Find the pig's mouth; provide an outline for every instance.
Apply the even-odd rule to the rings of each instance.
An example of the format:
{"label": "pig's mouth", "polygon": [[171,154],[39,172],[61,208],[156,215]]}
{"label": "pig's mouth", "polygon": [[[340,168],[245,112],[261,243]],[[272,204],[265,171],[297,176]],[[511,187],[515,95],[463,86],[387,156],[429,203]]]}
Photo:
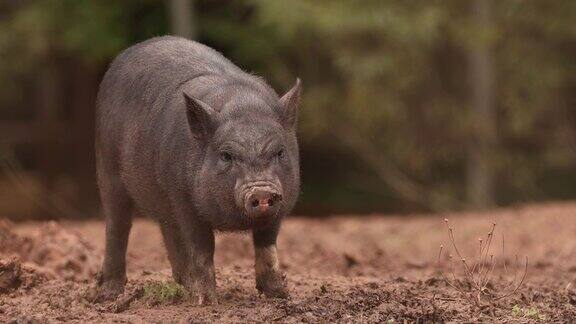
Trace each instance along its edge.
{"label": "pig's mouth", "polygon": [[270,181],[252,181],[254,182],[245,183],[237,187],[236,193],[236,203],[246,217],[256,223],[267,223],[277,217],[283,203],[283,200],[281,186]]}

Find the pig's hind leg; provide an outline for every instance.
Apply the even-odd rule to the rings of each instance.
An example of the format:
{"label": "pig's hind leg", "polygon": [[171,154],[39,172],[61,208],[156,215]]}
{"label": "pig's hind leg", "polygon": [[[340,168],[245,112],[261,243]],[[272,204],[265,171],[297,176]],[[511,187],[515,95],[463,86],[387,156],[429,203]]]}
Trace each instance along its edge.
{"label": "pig's hind leg", "polygon": [[124,186],[121,182],[119,176],[108,174],[103,170],[99,169],[98,178],[102,207],[106,222],[106,230],[105,255],[101,275],[98,279],[98,285],[92,297],[94,301],[103,301],[113,299],[123,292],[126,281],[126,254],[129,235],[132,223],[133,205],[130,197]]}
{"label": "pig's hind leg", "polygon": [[170,263],[172,268],[173,279],[179,284],[184,285],[184,281],[183,281],[186,262],[188,258],[187,256],[185,243],[183,242],[181,233],[180,233],[178,225],[170,218],[167,217],[159,221],[160,227]]}
{"label": "pig's hind leg", "polygon": [[286,298],[289,296],[285,276],[279,268],[279,263],[277,254],[276,241],[280,224],[276,224],[267,228],[253,230],[253,237],[255,252],[255,261],[256,287],[259,292],[264,293],[267,297]]}

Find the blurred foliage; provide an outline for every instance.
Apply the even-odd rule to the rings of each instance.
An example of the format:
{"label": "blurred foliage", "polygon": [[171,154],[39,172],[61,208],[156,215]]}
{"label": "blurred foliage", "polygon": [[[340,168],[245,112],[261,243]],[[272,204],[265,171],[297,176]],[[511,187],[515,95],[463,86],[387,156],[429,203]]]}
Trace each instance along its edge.
{"label": "blurred foliage", "polygon": [[[197,27],[200,41],[219,49],[239,65],[265,77],[281,93],[299,76],[303,80],[305,89],[301,124],[304,185],[302,205],[333,211],[367,211],[375,209],[460,208],[464,199],[467,151],[474,121],[469,115],[470,82],[467,73],[467,55],[480,41],[493,44],[497,74],[498,134],[497,154],[492,157],[497,173],[497,196],[500,204],[539,199],[576,198],[575,146],[576,138],[574,105],[576,93],[576,2],[568,0],[546,1],[494,1],[494,28],[482,28],[471,23],[469,1],[299,0],[284,1],[256,0],[203,1],[196,1]],[[169,22],[164,2],[149,0],[51,0],[33,1],[0,2],[0,104],[7,103],[26,91],[26,81],[48,60],[71,57],[102,67],[122,49],[140,40],[169,32]]]}
{"label": "blurred foliage", "polygon": [[[264,63],[258,68],[284,85],[296,73],[305,81],[302,129],[304,144],[326,149],[324,161],[333,162],[332,151],[349,152],[351,156],[340,161],[350,164],[343,171],[349,178],[332,180],[331,185],[344,189],[353,183],[361,183],[366,197],[382,195],[381,199],[390,199],[389,189],[383,188],[382,177],[378,177],[378,169],[387,168],[417,187],[427,207],[450,208],[461,206],[465,184],[466,153],[474,121],[469,115],[470,82],[467,73],[467,55],[480,41],[493,44],[497,74],[499,153],[492,158],[497,174],[497,194],[502,204],[525,200],[574,197],[575,166],[575,123],[569,117],[574,101],[576,38],[576,2],[564,1],[551,3],[519,1],[494,2],[495,28],[489,29],[474,25],[470,18],[469,1],[333,1],[297,0],[288,2],[257,0],[248,2],[255,8],[247,28],[251,36],[267,38],[256,42],[279,50],[260,51],[257,47],[249,54],[253,42],[234,42],[240,53]],[[324,181],[331,182],[334,166],[326,169]],[[557,181],[549,181],[554,173]]]}

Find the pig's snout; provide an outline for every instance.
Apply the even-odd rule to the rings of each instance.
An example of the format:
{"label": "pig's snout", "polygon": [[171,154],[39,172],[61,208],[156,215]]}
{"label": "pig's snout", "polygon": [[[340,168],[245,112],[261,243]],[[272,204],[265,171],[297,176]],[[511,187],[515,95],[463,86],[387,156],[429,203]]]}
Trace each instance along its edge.
{"label": "pig's snout", "polygon": [[282,201],[282,194],[277,190],[271,187],[265,186],[267,187],[253,187],[245,193],[244,206],[247,216],[254,218],[264,218],[276,216]]}
{"label": "pig's snout", "polygon": [[247,198],[247,204],[246,208],[258,211],[264,212],[271,208],[272,208],[280,202],[282,198],[280,194],[273,192],[265,190],[256,190],[250,194]]}

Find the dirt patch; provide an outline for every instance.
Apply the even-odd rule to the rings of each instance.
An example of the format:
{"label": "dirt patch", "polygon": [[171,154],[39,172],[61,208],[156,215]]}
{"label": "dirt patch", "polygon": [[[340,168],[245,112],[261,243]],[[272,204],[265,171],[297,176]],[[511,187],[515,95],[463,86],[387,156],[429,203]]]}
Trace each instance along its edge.
{"label": "dirt patch", "polygon": [[[248,235],[232,234],[218,235],[216,259],[219,305],[205,307],[196,307],[178,298],[166,298],[167,302],[150,302],[150,286],[160,295],[173,293],[171,286],[153,286],[171,281],[169,265],[158,228],[152,221],[136,220],[131,237],[128,255],[128,282],[125,293],[116,301],[102,304],[90,304],[83,297],[90,284],[88,279],[97,269],[102,256],[104,228],[102,222],[2,224],[0,228],[0,269],[6,269],[6,276],[0,275],[0,320],[103,322],[117,321],[128,322],[321,322],[453,321],[520,322],[543,321],[576,321],[576,239],[576,203],[518,207],[483,213],[468,213],[405,217],[390,216],[336,217],[319,220],[291,218],[286,221],[279,239],[281,266],[288,274],[291,299],[266,299],[255,290],[252,246]],[[443,219],[447,217],[455,229],[455,238],[465,256],[474,256],[477,239],[486,233],[494,221],[506,236],[506,249],[510,255],[498,255],[498,262],[515,254],[529,257],[528,275],[523,286],[513,296],[495,301],[485,301],[481,304],[472,303],[441,279],[437,259],[439,245],[449,243]],[[490,289],[499,289],[507,280],[503,267],[495,267]],[[26,286],[26,273],[40,279]],[[445,263],[441,268],[448,273]]]}
{"label": "dirt patch", "polygon": [[18,226],[3,219],[0,223],[0,258],[5,259],[15,257],[33,271],[49,277],[77,281],[86,281],[93,277],[98,268],[100,256],[96,253],[94,248],[77,233],[65,228],[55,222],[40,223],[29,231],[17,232]]}

